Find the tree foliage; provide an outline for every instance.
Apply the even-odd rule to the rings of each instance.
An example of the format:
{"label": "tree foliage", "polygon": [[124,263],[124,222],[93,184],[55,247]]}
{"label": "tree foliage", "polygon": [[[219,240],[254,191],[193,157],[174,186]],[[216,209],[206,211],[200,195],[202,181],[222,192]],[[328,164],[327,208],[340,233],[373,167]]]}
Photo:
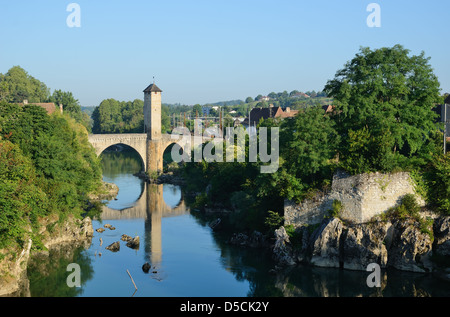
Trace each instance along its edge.
{"label": "tree foliage", "polygon": [[100,162],[88,140],[87,130],[72,118],[56,112],[50,116],[42,107],[32,105],[20,106],[0,101],[0,167],[1,171],[0,192],[0,240],[4,244],[13,241],[20,242],[24,228],[22,224],[29,222],[36,226],[37,217],[53,213],[57,213],[63,216],[69,214],[79,215],[83,212],[89,194],[100,186],[102,173]]}
{"label": "tree foliage", "polygon": [[[95,108],[92,115],[93,123],[92,131],[97,134],[128,133],[144,133],[144,103],[142,100],[138,99],[126,102],[113,99],[106,99],[101,102],[99,106]],[[170,122],[168,106],[162,105],[161,114],[162,125],[161,126],[163,133],[170,129]]]}
{"label": "tree foliage", "polygon": [[384,48],[373,50],[369,48],[361,48],[360,52],[340,70],[336,73],[335,78],[326,83],[325,90],[328,95],[334,98],[337,113],[335,117],[337,129],[341,137],[340,154],[343,164],[341,166],[354,173],[378,170],[388,172],[396,168],[404,168],[405,159],[414,158],[422,159],[428,155],[427,151],[429,143],[433,141],[433,136],[437,128],[435,123],[436,115],[432,110],[441,99],[439,94],[440,84],[424,54],[410,56],[410,51],[399,45],[389,48]]}
{"label": "tree foliage", "polygon": [[50,91],[45,84],[28,74],[24,69],[19,66],[14,66],[4,75],[0,74],[0,101],[4,100],[5,101],[15,103],[21,103],[25,100],[32,102],[46,102],[50,96]]}

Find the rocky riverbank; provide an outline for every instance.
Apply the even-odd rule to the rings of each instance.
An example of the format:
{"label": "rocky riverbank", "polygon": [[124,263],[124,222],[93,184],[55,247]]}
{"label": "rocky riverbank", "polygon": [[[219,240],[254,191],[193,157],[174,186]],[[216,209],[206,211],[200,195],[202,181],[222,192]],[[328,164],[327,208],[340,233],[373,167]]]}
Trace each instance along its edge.
{"label": "rocky riverbank", "polygon": [[317,227],[306,226],[298,227],[294,233],[288,234],[284,226],[275,231],[275,242],[272,247],[274,257],[281,266],[288,266],[305,263],[320,267],[331,267],[365,271],[370,263],[377,263],[382,268],[392,267],[399,270],[424,273],[431,272],[442,272],[450,262],[450,216],[436,216],[429,231],[422,224],[413,217],[404,219],[388,220],[377,218],[368,223],[352,225],[334,217],[324,219]]}
{"label": "rocky riverbank", "polygon": [[50,251],[61,246],[70,244],[71,245],[89,247],[93,234],[92,220],[88,217],[82,220],[70,215],[64,219],[60,219],[57,215],[53,215],[40,219],[40,229],[35,235],[39,236],[40,246],[38,251],[34,251],[35,247],[31,238],[31,232],[29,237],[26,237],[22,249],[16,246],[14,249],[0,250],[0,296],[25,296],[29,295],[29,283],[27,275],[27,267],[30,260],[36,256],[42,258],[48,257]]}
{"label": "rocky riverbank", "polygon": [[89,200],[92,201],[96,201],[109,200],[113,199],[118,196],[119,190],[119,189],[117,185],[113,183],[108,183],[103,181],[101,187],[94,193],[89,195]]}

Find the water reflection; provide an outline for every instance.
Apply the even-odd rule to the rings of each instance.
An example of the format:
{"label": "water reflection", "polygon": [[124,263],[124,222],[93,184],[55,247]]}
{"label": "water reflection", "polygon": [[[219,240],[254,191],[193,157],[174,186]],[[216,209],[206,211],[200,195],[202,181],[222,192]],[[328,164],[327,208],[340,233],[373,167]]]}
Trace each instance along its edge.
{"label": "water reflection", "polygon": [[[132,296],[232,296],[236,297],[247,296],[265,297],[270,296],[300,297],[413,296],[450,296],[448,285],[427,275],[391,271],[383,272],[381,289],[370,289],[366,283],[367,273],[301,266],[270,273],[276,264],[272,262],[270,253],[266,250],[235,247],[227,243],[228,238],[225,234],[212,232],[208,225],[209,219],[204,215],[189,212],[180,187],[166,184],[162,185],[146,184],[132,174],[140,170],[139,158],[131,159],[134,153],[109,153],[103,158],[105,177],[119,185],[121,195],[117,201],[111,201],[104,208],[100,219],[94,220],[94,230],[109,223],[117,229],[95,232],[90,248],[76,247],[71,251],[63,249],[52,251],[46,257],[36,260],[29,270],[31,296]],[[82,271],[82,288],[69,288],[66,283],[67,263],[79,263]],[[140,249],[129,249],[120,239],[122,234],[140,237]],[[115,241],[121,241],[120,252],[110,252],[104,248]],[[125,270],[130,271],[139,289],[136,293]],[[142,265],[148,261],[152,268],[148,273],[143,272]]]}

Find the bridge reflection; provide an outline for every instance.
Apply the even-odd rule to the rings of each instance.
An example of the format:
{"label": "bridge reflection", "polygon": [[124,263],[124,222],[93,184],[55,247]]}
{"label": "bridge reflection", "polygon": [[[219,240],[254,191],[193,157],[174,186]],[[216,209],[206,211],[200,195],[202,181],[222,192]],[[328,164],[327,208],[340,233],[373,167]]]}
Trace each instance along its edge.
{"label": "bridge reflection", "polygon": [[185,204],[181,194],[180,199],[178,203],[172,203],[170,207],[165,201],[169,199],[163,194],[173,189],[172,185],[158,184],[149,184],[145,183],[140,197],[132,207],[120,210],[116,210],[104,205],[101,217],[104,220],[133,219],[143,219],[145,222],[145,235],[144,240],[146,259],[154,265],[160,264],[162,260],[162,249],[161,226],[162,218],[184,215],[189,213],[189,210]]}

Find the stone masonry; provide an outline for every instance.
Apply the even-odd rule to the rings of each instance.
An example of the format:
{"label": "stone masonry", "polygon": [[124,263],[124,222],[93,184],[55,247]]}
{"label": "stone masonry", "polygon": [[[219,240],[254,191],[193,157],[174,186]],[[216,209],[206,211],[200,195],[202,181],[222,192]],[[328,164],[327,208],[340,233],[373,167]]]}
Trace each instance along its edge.
{"label": "stone masonry", "polygon": [[403,172],[388,174],[377,173],[363,174],[351,176],[342,172],[337,172],[333,178],[331,191],[327,194],[317,194],[314,198],[305,200],[298,205],[291,201],[285,201],[284,211],[285,225],[293,225],[296,227],[306,224],[319,224],[332,208],[333,201],[338,199],[342,204],[341,219],[355,223],[364,223],[369,221],[373,217],[387,211],[390,208],[398,205],[402,197],[408,194],[415,194],[419,205],[424,206],[425,204],[424,200],[416,193],[414,183],[410,177],[409,173]]}

